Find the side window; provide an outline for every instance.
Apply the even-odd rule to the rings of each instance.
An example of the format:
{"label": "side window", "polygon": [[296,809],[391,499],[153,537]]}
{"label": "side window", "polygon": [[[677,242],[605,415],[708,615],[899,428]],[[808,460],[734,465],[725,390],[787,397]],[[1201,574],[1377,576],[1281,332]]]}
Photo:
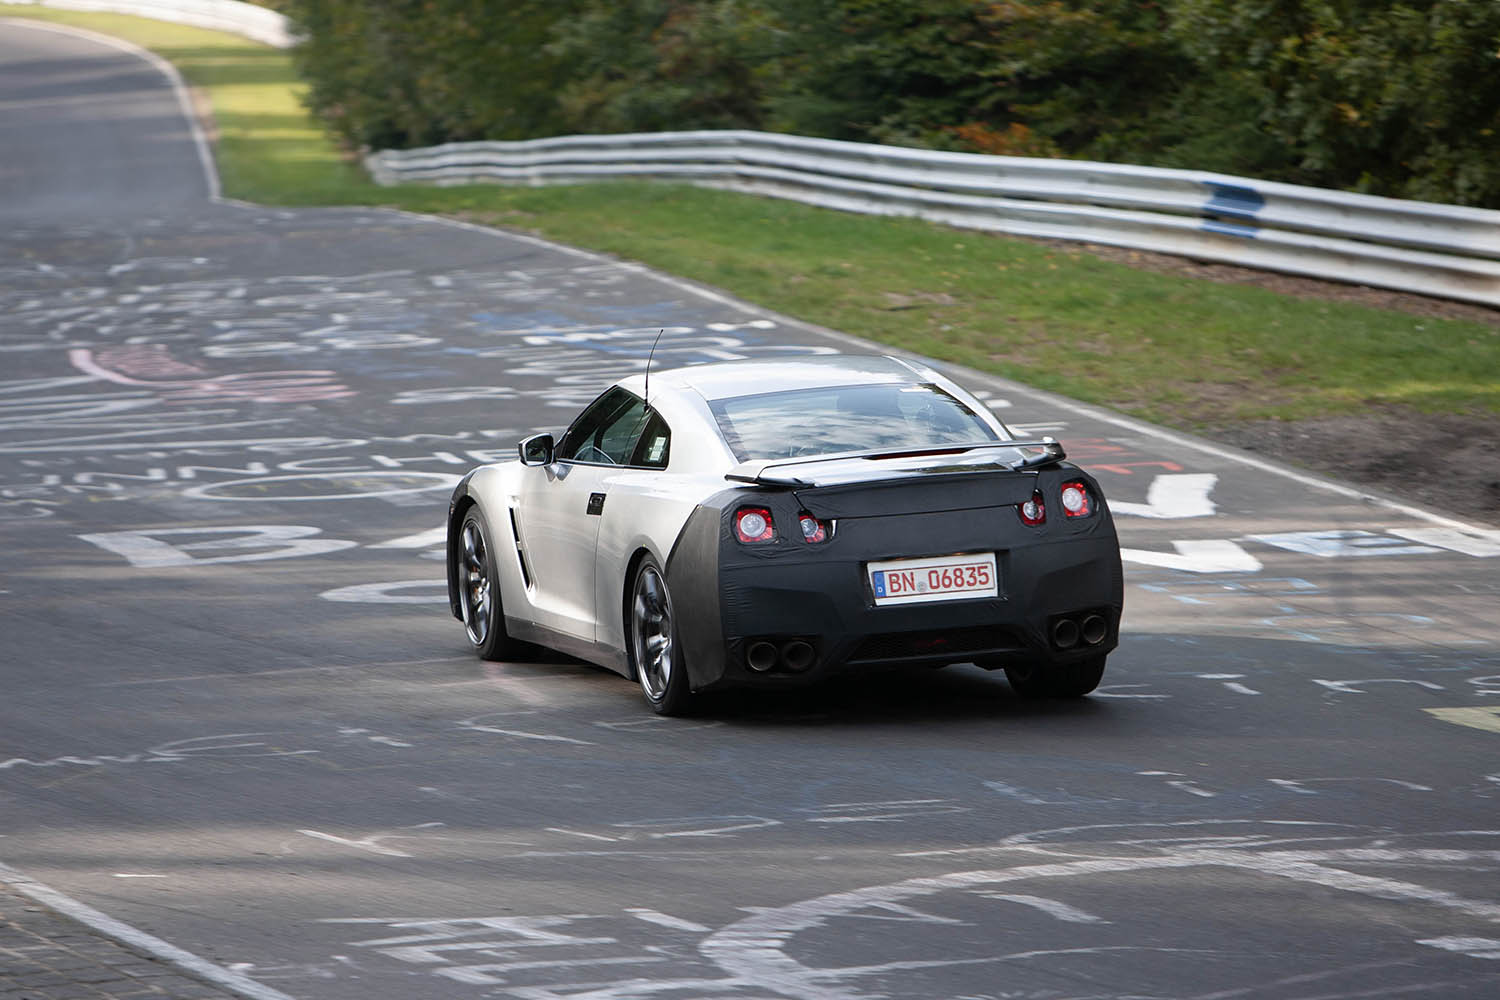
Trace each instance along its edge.
{"label": "side window", "polygon": [[607,392],[587,408],[567,431],[557,450],[557,459],[596,464],[626,465],[648,419],[644,401],[625,390],[616,388]]}
{"label": "side window", "polygon": [[670,456],[670,430],[660,414],[653,411],[640,437],[630,461],[631,466],[659,469],[666,469]]}
{"label": "side window", "polygon": [[573,423],[564,434],[556,449],[556,457],[560,460],[596,461],[598,457],[590,457],[602,430],[636,398],[624,389],[612,388],[595,400]]}
{"label": "side window", "polygon": [[595,460],[617,465],[627,465],[635,445],[647,420],[646,403],[632,396],[630,404],[604,426],[595,444],[599,455]]}

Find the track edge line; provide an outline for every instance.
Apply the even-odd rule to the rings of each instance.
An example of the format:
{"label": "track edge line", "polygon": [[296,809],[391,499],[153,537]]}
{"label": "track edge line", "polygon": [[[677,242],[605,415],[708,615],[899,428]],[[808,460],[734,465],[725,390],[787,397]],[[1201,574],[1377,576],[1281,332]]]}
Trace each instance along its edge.
{"label": "track edge line", "polygon": [[0,882],[38,903],[89,928],[96,933],[134,951],[167,963],[193,978],[207,982],[248,1000],[295,1000],[287,994],[217,965],[157,937],[115,919],[0,862]]}

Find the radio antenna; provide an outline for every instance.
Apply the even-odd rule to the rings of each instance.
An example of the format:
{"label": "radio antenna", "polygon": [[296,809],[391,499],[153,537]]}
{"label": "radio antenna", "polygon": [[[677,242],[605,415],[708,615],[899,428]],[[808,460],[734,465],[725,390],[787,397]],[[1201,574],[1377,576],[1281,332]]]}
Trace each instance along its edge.
{"label": "radio antenna", "polygon": [[653,342],[648,358],[645,375],[644,400],[645,404],[649,409],[649,378],[650,370],[655,349],[661,337],[664,332],[664,328],[660,328],[657,336]]}

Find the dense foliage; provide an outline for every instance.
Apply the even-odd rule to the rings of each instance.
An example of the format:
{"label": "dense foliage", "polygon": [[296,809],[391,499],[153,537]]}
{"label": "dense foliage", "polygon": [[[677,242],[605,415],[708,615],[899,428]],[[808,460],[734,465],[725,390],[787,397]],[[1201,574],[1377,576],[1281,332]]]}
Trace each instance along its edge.
{"label": "dense foliage", "polygon": [[847,139],[1021,155],[1062,156],[1212,170],[1404,197],[1500,207],[1500,3],[1495,0],[281,0],[306,39],[296,52],[311,107],[352,147],[417,146],[452,140],[701,128],[751,128]]}

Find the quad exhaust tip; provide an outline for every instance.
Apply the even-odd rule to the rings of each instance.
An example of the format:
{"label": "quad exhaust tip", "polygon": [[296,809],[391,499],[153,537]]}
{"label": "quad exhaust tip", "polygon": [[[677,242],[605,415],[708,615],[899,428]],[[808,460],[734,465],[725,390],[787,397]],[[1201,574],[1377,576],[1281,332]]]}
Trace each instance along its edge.
{"label": "quad exhaust tip", "polygon": [[757,639],[748,643],[745,650],[745,662],[749,669],[756,673],[765,673],[776,670],[792,673],[800,673],[811,669],[816,661],[816,651],[812,644],[803,639],[776,640],[772,639]]}
{"label": "quad exhaust tip", "polygon": [[793,672],[802,672],[812,667],[815,657],[815,652],[810,644],[801,640],[793,640],[784,644],[781,648],[781,659],[787,669]]}
{"label": "quad exhaust tip", "polygon": [[1088,613],[1082,616],[1081,620],[1067,617],[1057,619],[1052,625],[1050,636],[1052,643],[1057,649],[1066,650],[1081,646],[1096,646],[1105,641],[1109,633],[1109,622],[1103,615],[1096,613]]}
{"label": "quad exhaust tip", "polygon": [[1054,625],[1052,631],[1052,638],[1054,645],[1061,649],[1068,649],[1077,645],[1080,637],[1080,629],[1078,624],[1071,619],[1064,618],[1058,620]]}
{"label": "quad exhaust tip", "polygon": [[754,672],[763,673],[775,666],[778,660],[778,651],[772,643],[765,641],[757,641],[750,644],[746,652],[746,658],[747,666]]}

